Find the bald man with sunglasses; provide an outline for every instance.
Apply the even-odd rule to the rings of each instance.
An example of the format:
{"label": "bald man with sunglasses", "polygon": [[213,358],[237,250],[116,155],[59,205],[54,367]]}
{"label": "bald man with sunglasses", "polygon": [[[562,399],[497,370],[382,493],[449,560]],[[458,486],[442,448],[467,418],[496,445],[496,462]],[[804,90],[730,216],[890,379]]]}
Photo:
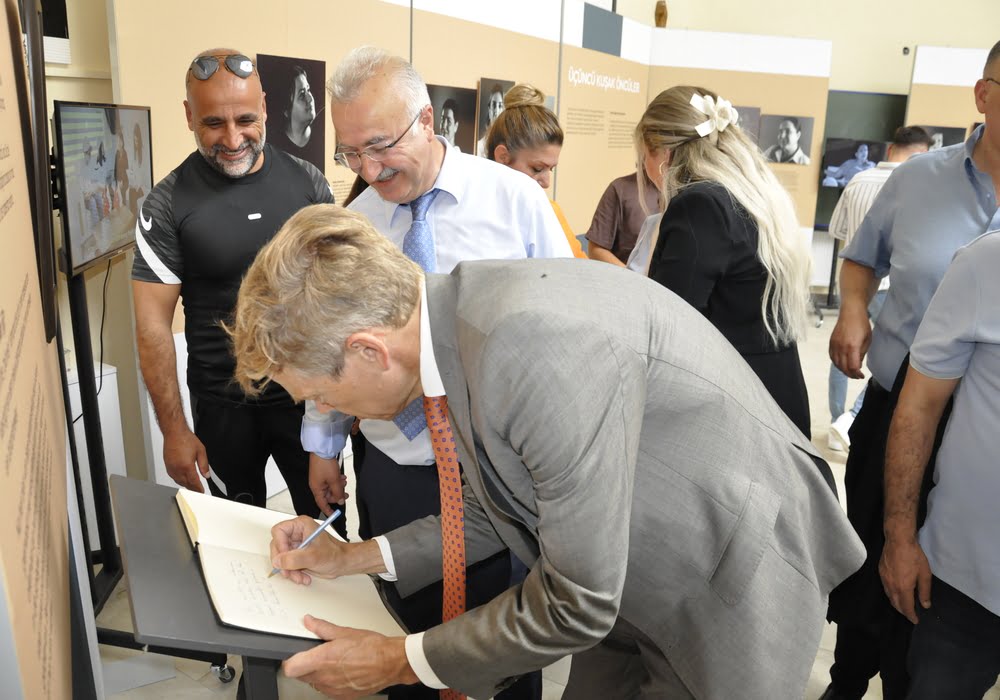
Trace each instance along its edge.
{"label": "bald man with sunglasses", "polygon": [[[334,202],[330,186],[319,169],[266,143],[267,112],[261,83],[253,60],[237,50],[213,49],[196,55],[185,73],[185,114],[197,148],[154,188],[142,204],[136,224],[137,249],[132,275],[140,365],[164,439],[163,457],[169,476],[180,485],[202,492],[201,476],[207,478],[212,494],[264,507],[266,496],[264,471],[269,457],[273,457],[289,488],[296,512],[315,516],[320,513],[308,485],[308,454],[300,447],[299,432],[303,412],[283,390],[269,390],[250,400],[232,380],[235,363],[219,321],[228,319],[234,307],[240,280],[260,250],[294,212],[309,204]],[[176,368],[172,321],[178,299],[183,297],[188,358],[187,376],[194,430],[185,419]]]}

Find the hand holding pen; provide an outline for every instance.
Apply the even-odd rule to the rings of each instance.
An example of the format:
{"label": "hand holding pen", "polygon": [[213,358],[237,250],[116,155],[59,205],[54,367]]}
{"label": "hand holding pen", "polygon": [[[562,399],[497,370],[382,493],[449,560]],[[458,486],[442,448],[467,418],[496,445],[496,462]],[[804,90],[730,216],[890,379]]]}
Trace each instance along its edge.
{"label": "hand holding pen", "polygon": [[[330,515],[295,548],[296,551],[301,550],[310,544],[336,520],[343,512],[339,509],[335,509]],[[276,542],[281,534],[287,536],[287,532],[282,528],[288,524],[300,523],[304,520],[308,522],[316,522],[306,516],[301,516],[298,519],[277,525],[272,530],[272,534],[273,538],[271,546],[272,561],[276,553]],[[267,579],[280,572],[280,568],[275,567],[268,575]]]}

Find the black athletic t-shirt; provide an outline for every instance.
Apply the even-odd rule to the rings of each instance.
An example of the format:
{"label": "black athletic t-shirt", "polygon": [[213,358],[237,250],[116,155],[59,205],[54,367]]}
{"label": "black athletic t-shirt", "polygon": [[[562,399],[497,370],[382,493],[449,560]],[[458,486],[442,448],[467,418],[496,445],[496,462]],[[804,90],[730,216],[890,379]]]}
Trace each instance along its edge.
{"label": "black athletic t-shirt", "polygon": [[[188,384],[190,392],[199,398],[240,405],[249,401],[233,378],[235,365],[230,343],[219,322],[231,318],[242,278],[258,252],[296,211],[313,203],[333,203],[332,190],[322,173],[313,165],[266,144],[261,170],[240,178],[230,178],[214,170],[197,151],[153,188],[141,207],[136,227],[137,246],[132,275],[133,280],[181,285],[188,356]],[[293,403],[285,391],[273,383],[253,402],[269,405]]]}

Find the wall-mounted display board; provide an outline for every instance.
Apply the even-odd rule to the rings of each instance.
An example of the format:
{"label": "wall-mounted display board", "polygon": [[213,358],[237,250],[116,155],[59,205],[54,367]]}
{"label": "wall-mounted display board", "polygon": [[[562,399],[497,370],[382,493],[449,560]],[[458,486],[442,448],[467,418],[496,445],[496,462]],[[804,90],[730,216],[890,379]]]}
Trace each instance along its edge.
{"label": "wall-mounted display board", "polygon": [[971,123],[983,121],[976,107],[972,88],[980,77],[990,48],[970,49],[929,46],[917,46],[915,56],[906,119],[907,124],[929,125],[937,128],[950,127],[968,132]]}
{"label": "wall-mounted display board", "polygon": [[[772,169],[793,198],[800,225],[812,230],[819,179],[820,157],[825,126],[831,47],[827,41],[678,30],[653,30],[649,87],[649,98],[674,85],[692,85],[712,90],[735,105],[750,105],[760,110],[760,145],[763,150],[775,145],[779,139],[779,129],[789,116],[800,117],[802,151],[808,155],[808,165],[800,162],[772,163]],[[812,119],[811,129],[805,129],[804,119]]]}
{"label": "wall-mounted display board", "polygon": [[[475,131],[475,149],[463,151],[485,156],[485,136],[490,123],[503,107],[503,94],[516,83],[529,83],[550,97],[556,94],[559,51],[559,2],[552,0],[515,0],[505,3],[502,12],[494,4],[477,2],[458,3],[447,0],[415,0],[413,18],[413,64],[427,83],[477,90],[474,119],[458,128],[467,134]],[[440,125],[442,104],[432,100],[436,125]]]}
{"label": "wall-mounted display board", "polygon": [[591,5],[567,2],[565,8],[558,115],[565,133],[565,142],[556,180],[556,196],[574,232],[581,235],[588,230],[597,204],[611,181],[636,170],[634,130],[647,104],[649,76],[648,61],[651,29]]}
{"label": "wall-mounted display board", "polygon": [[70,634],[68,524],[66,512],[65,419],[63,411],[56,344],[46,342],[35,256],[35,245],[28,184],[30,176],[21,134],[29,121],[29,106],[24,98],[25,72],[17,1],[4,0],[8,31],[0,51],[0,238],[4,243],[4,253],[0,261],[0,514],[0,558],[2,562],[0,589],[0,650],[4,697],[50,700],[72,697]]}

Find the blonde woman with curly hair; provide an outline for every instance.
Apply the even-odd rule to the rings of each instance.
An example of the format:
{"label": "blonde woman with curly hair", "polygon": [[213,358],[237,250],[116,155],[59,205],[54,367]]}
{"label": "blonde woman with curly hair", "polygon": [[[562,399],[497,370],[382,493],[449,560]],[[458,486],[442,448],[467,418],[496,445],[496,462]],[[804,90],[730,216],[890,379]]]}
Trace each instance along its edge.
{"label": "blonde woman with curly hair", "polygon": [[635,131],[637,156],[666,204],[649,264],[649,276],[675,292],[704,314],[739,351],[789,418],[807,436],[811,434],[808,398],[795,341],[804,336],[809,306],[810,255],[806,238],[801,234],[791,199],[767,165],[759,150],[738,125],[738,115],[729,102],[701,87],[677,86],[660,93],[648,106]]}

